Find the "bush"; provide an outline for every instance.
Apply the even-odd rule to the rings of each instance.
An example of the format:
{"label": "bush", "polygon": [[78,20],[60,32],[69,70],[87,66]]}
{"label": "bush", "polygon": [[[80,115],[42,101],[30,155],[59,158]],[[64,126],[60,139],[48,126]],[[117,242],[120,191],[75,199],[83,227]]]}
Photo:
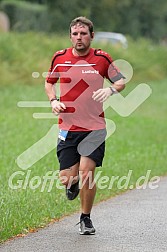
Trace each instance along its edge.
{"label": "bush", "polygon": [[47,31],[49,28],[49,24],[47,21],[47,7],[44,5],[30,3],[22,1],[2,1],[0,7],[8,16],[10,20],[12,30],[19,31],[23,32],[31,30],[34,31]]}

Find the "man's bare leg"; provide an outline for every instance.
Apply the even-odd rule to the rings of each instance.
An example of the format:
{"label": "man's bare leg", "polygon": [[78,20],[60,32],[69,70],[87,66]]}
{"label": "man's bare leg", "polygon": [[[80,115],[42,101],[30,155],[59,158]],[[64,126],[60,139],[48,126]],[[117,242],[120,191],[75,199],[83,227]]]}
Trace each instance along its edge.
{"label": "man's bare leg", "polygon": [[80,192],[81,206],[82,213],[87,214],[89,214],[91,211],[93,204],[96,192],[96,185],[94,182],[94,175],[96,164],[93,160],[87,157],[83,157],[82,155],[80,162],[80,165],[79,170],[81,178],[81,188]]}

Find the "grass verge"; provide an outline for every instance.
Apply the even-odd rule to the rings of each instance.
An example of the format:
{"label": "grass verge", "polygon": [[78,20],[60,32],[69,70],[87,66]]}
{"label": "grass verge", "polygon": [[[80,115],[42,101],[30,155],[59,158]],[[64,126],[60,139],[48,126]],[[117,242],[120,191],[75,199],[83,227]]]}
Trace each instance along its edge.
{"label": "grass verge", "polygon": [[[2,88],[1,90],[2,94],[1,107],[3,114],[1,114],[1,145],[2,149],[0,165],[1,169],[0,184],[0,207],[1,211],[0,220],[1,241],[20,233],[25,233],[31,230],[44,225],[53,219],[57,219],[74,211],[79,210],[79,198],[71,202],[67,201],[64,193],[64,189],[57,189],[55,179],[52,189],[48,193],[49,184],[49,180],[41,193],[43,178],[47,172],[53,172],[58,169],[58,164],[56,158],[55,149],[27,170],[23,170],[18,167],[15,161],[16,157],[45,135],[53,124],[53,120],[37,120],[32,118],[32,112],[43,111],[43,109],[22,108],[18,108],[16,104],[21,98],[26,96],[28,100],[34,100],[34,92],[37,100],[45,100],[42,86],[24,86],[13,85],[10,89]],[[107,140],[106,153],[104,161],[103,168],[98,168],[96,172],[102,171],[100,176],[117,177],[127,176],[130,169],[132,172],[129,185],[134,185],[140,176],[146,175],[147,171],[151,171],[149,179],[153,176],[161,176],[167,172],[166,156],[167,144],[167,138],[165,131],[167,122],[166,115],[166,91],[166,81],[157,82],[150,84],[153,90],[152,96],[139,108],[130,116],[126,118],[122,118],[110,109],[107,110],[107,116],[115,122],[117,126],[115,133]],[[121,192],[124,188],[118,189],[118,179],[113,184],[111,188],[97,189],[96,202],[106,199]],[[19,189],[11,189],[8,183],[10,178],[13,173],[18,171],[22,172],[16,176],[12,183]],[[36,176],[42,179],[37,189],[31,190],[32,185],[37,185],[39,180],[31,180]],[[26,177],[29,172],[29,177],[26,181]],[[29,182],[25,186],[25,181]],[[4,102],[8,100],[8,103]],[[45,108],[44,110],[50,110]]]}

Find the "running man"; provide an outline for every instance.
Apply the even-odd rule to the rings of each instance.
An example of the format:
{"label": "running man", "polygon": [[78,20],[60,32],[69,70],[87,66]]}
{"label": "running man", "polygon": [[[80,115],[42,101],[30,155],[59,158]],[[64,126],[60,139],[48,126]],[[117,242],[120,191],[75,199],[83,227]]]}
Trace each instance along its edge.
{"label": "running man", "polygon": [[[92,223],[90,216],[96,192],[96,184],[94,183],[94,173],[96,167],[102,166],[105,150],[105,144],[106,128],[103,109],[103,102],[110,96],[124,89],[124,78],[117,68],[113,65],[111,56],[107,53],[99,49],[95,49],[91,47],[91,43],[94,37],[93,24],[90,20],[84,17],[77,17],[70,23],[70,39],[73,47],[59,51],[54,54],[45,84],[46,93],[50,101],[53,113],[59,116],[59,126],[60,130],[57,148],[57,155],[60,165],[60,179],[66,190],[66,195],[69,200],[74,200],[80,193],[81,210],[79,234],[95,234],[95,229]],[[60,79],[60,98],[57,99],[55,85]],[[103,88],[104,78],[108,79],[111,83],[110,87]],[[82,182],[80,187],[79,179]]]}

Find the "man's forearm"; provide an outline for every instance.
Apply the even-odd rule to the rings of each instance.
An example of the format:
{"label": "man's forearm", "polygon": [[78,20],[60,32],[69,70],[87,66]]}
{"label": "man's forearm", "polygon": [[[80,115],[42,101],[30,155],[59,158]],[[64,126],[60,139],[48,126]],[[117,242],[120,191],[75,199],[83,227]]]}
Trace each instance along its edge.
{"label": "man's forearm", "polygon": [[124,79],[123,78],[113,83],[112,86],[119,92],[121,92],[125,87]]}
{"label": "man's forearm", "polygon": [[50,100],[54,98],[56,98],[56,92],[53,84],[46,82],[45,83],[45,91],[49,99]]}

